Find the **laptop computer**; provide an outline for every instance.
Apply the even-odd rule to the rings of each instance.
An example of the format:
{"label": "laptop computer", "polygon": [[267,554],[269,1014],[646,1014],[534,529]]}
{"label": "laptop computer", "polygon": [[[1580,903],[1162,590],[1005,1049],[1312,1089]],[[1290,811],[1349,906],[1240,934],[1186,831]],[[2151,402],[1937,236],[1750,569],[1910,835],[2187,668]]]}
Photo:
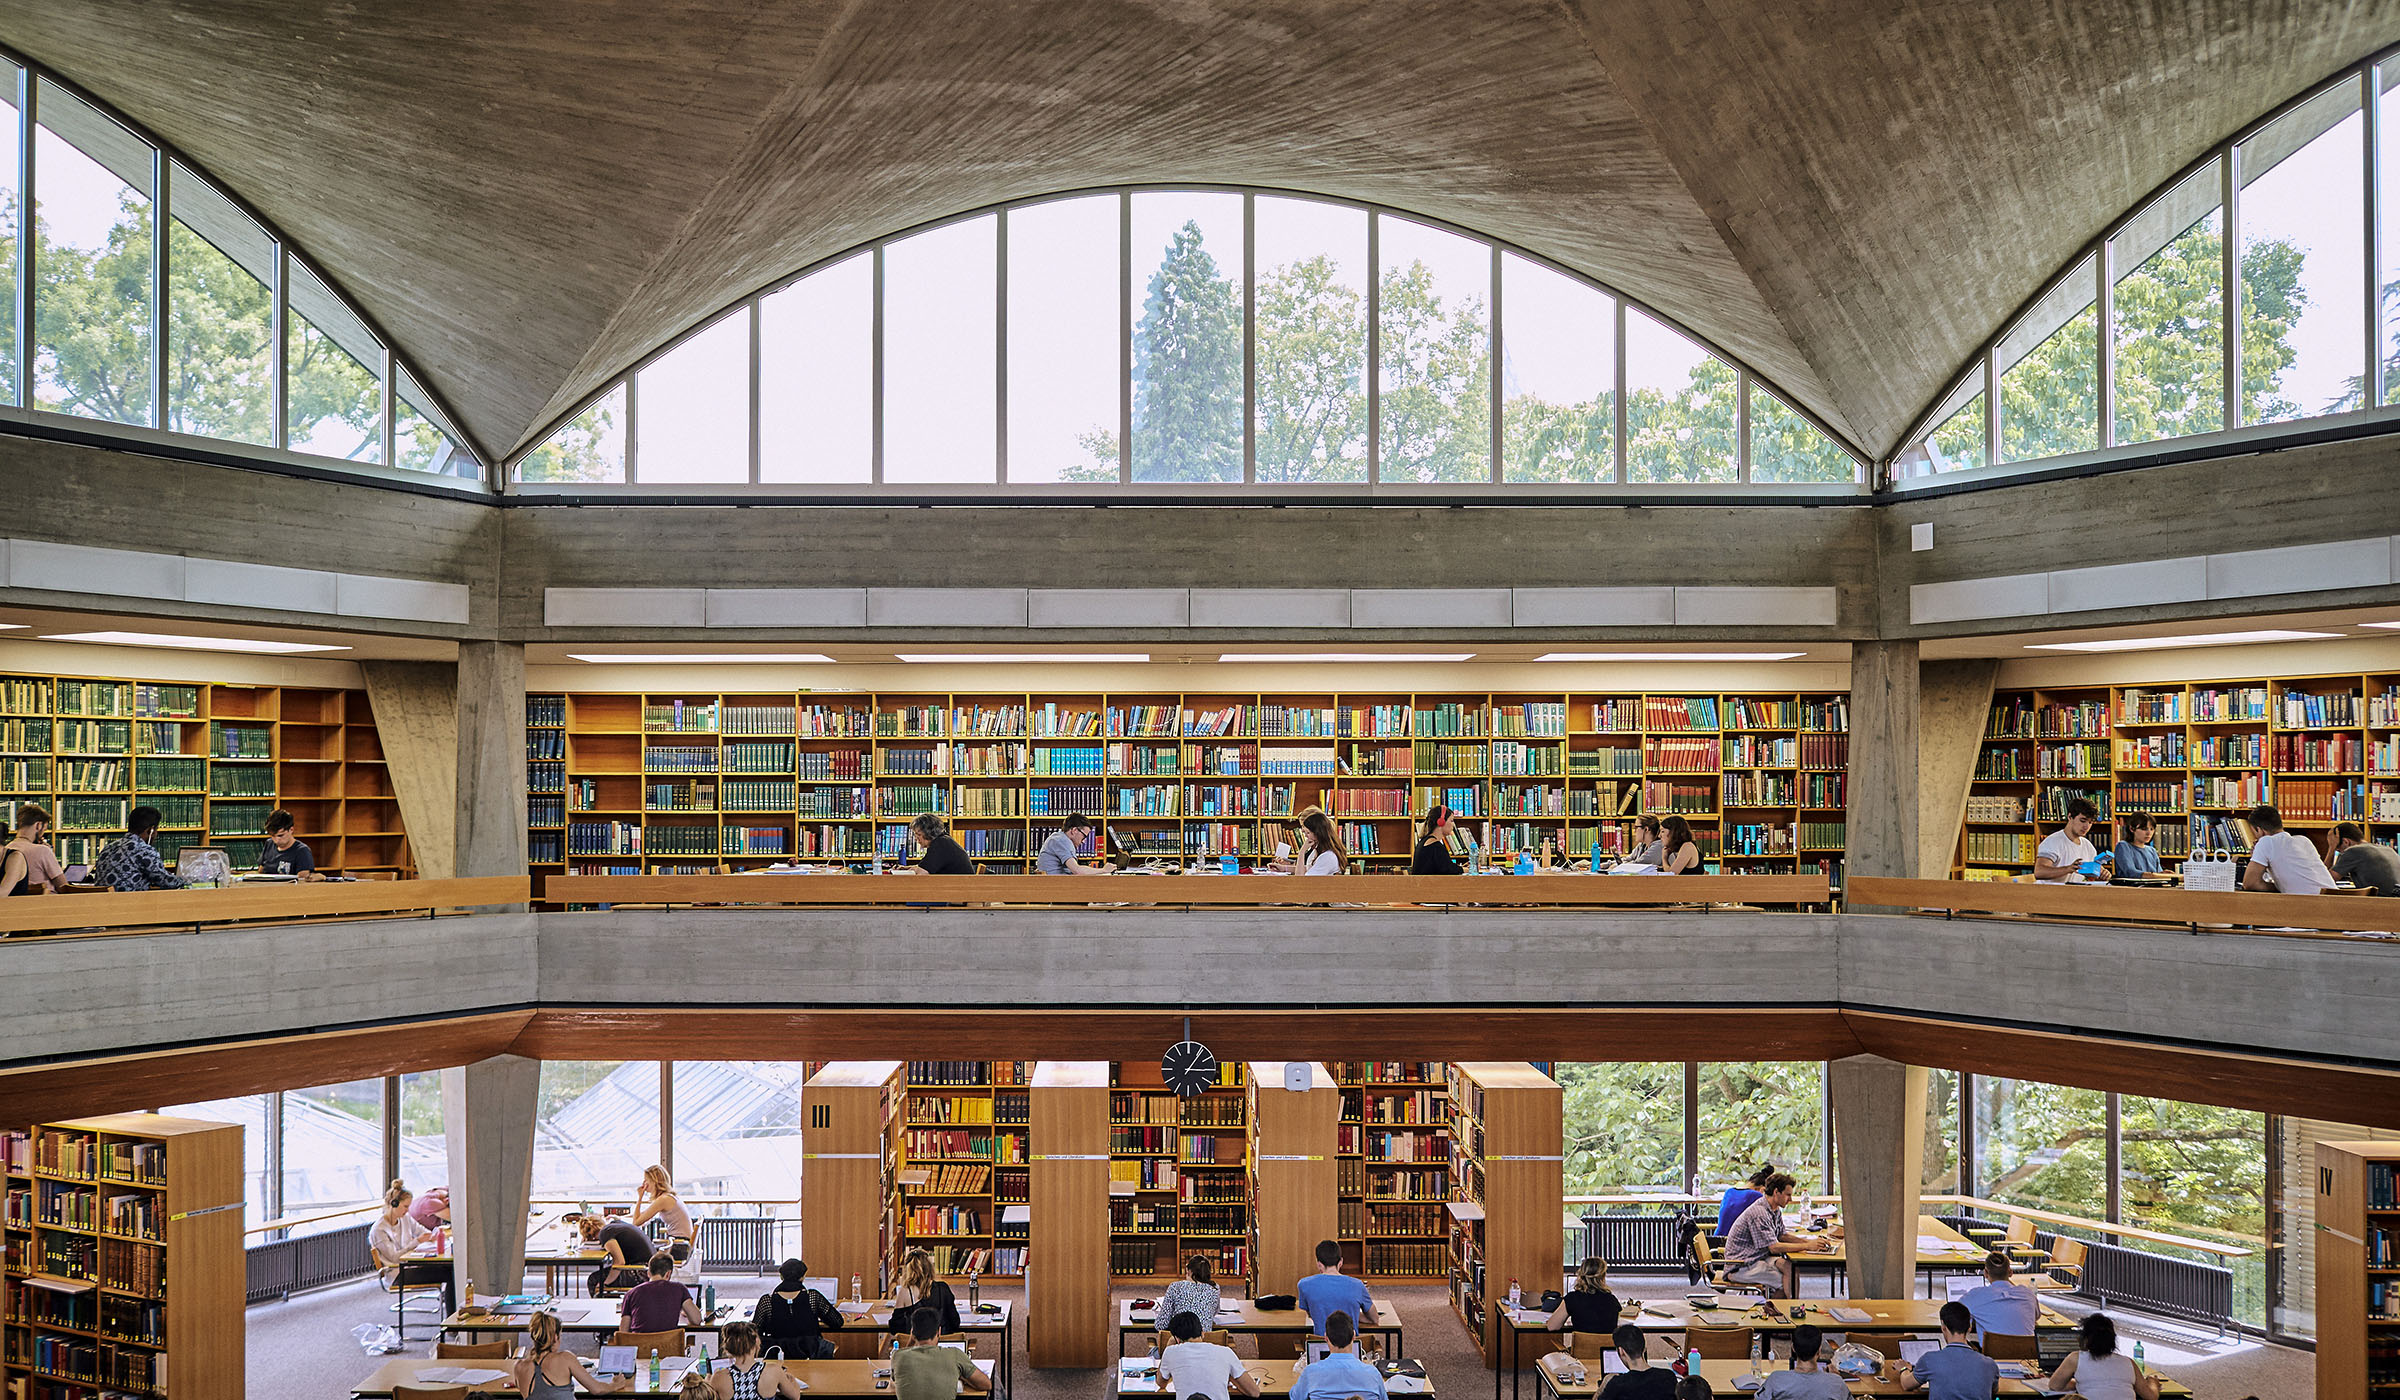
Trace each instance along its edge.
{"label": "laptop computer", "polygon": [[91,867],[87,863],[67,866],[62,873],[64,880],[70,884],[79,884],[88,883]]}
{"label": "laptop computer", "polygon": [[1939,1349],[1942,1344],[1938,1339],[1905,1338],[1900,1340],[1899,1345],[1902,1361],[1912,1366],[1932,1351]]}

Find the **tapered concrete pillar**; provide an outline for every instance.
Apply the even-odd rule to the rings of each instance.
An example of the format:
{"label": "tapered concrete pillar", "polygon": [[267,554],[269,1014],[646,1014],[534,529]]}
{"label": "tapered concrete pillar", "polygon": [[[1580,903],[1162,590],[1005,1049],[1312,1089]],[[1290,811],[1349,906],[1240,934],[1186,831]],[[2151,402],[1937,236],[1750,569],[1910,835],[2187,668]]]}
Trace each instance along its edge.
{"label": "tapered concrete pillar", "polygon": [[1923,1160],[1927,1070],[1871,1055],[1858,1055],[1830,1061],[1828,1068],[1840,1181],[1850,1297],[1879,1299],[1913,1296],[1915,1250]]}
{"label": "tapered concrete pillar", "polygon": [[442,1072],[441,1088],[448,1161],[454,1256],[460,1295],[471,1278],[478,1293],[500,1295],[517,1292],[523,1278],[540,1061],[504,1054]]}
{"label": "tapered concrete pillar", "polygon": [[1920,706],[1919,757],[1919,840],[1916,878],[1946,879],[1957,844],[1992,702],[1999,663],[1997,659],[1979,658],[1923,662],[1919,668]]}
{"label": "tapered concrete pillar", "polygon": [[458,667],[451,662],[371,661],[360,662],[386,763],[419,876],[433,880],[454,875],[458,806]]}
{"label": "tapered concrete pillar", "polygon": [[525,762],[525,659],[521,643],[466,642],[459,645],[456,694],[456,785],[455,874],[460,877],[521,876],[527,869]]}
{"label": "tapered concrete pillar", "polygon": [[1918,644],[1912,640],[1853,643],[1851,663],[1851,729],[1849,753],[1846,874],[1906,878],[1918,877],[1920,768],[1919,727],[1921,701]]}

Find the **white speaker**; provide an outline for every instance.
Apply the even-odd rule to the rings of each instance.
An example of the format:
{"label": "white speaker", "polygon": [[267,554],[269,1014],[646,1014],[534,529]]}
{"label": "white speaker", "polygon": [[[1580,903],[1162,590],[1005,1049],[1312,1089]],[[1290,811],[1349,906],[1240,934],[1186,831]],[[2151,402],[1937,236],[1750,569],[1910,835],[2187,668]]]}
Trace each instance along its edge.
{"label": "white speaker", "polygon": [[1313,1062],[1286,1062],[1284,1069],[1284,1086],[1288,1091],[1307,1093],[1313,1086]]}

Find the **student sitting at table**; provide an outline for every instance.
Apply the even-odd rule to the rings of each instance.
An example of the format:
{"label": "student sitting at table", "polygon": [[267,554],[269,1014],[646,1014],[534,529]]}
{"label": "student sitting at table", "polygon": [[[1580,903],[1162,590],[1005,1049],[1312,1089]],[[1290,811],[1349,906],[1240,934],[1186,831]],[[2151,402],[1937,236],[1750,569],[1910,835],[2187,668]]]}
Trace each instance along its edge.
{"label": "student sitting at table", "polygon": [[1184,1312],[1195,1313],[1205,1325],[1203,1331],[1212,1329],[1221,1303],[1221,1290],[1213,1280],[1213,1262],[1206,1253],[1193,1253],[1185,1262],[1186,1277],[1170,1284],[1158,1301],[1156,1308],[1157,1330],[1168,1331],[1175,1316]]}
{"label": "student sitting at table", "polygon": [[6,881],[0,883],[0,895],[64,893],[70,889],[53,849],[43,838],[51,819],[49,812],[38,805],[28,803],[17,807],[14,816],[15,838],[7,843],[5,850],[21,864],[21,870],[13,868]]}
{"label": "student sitting at table", "polygon": [[1726,1238],[1725,1254],[1730,1266],[1727,1277],[1734,1282],[1778,1290],[1772,1296],[1795,1296],[1794,1269],[1788,1256],[1819,1251],[1820,1242],[1785,1230],[1782,1211],[1791,1199],[1797,1181],[1788,1174],[1776,1172],[1764,1183],[1761,1197],[1746,1209]]}
{"label": "student sitting at table", "polygon": [[1662,851],[1659,867],[1662,873],[1672,875],[1705,873],[1700,848],[1686,819],[1680,816],[1669,815],[1661,823],[1663,838]]}
{"label": "student sitting at table", "polygon": [[2114,1322],[2105,1313],[2093,1312],[2080,1321],[2077,1347],[2060,1365],[2047,1384],[2055,1392],[2074,1391],[2087,1400],[2158,1400],[2161,1388],[2158,1378],[2132,1359],[2117,1352]]}
{"label": "student sitting at table", "polygon": [[1899,1365],[1895,1381],[1902,1391],[1928,1390],[1930,1400],[1994,1400],[2000,1380],[1997,1364],[1972,1346],[1973,1319],[1964,1305],[1954,1300],[1943,1305],[1939,1312],[1941,1346],[1922,1355],[1914,1362]]}
{"label": "student sitting at table", "polygon": [[2006,1252],[1994,1251],[1987,1256],[1983,1268],[1985,1283],[1967,1292],[1959,1301],[1968,1309],[1978,1329],[1987,1334],[2029,1337],[2035,1335],[2041,1304],[2034,1289],[2012,1281],[2013,1264]]}
{"label": "student sitting at table", "polygon": [[915,862],[897,867],[898,874],[971,875],[975,873],[972,862],[958,842],[951,836],[948,824],[939,816],[925,812],[915,817],[910,824],[910,837],[921,849]]}
{"label": "student sitting at table", "polygon": [[1250,1397],[1260,1396],[1264,1387],[1242,1359],[1227,1346],[1201,1341],[1209,1325],[1197,1312],[1186,1309],[1174,1314],[1170,1331],[1175,1340],[1159,1354],[1158,1387],[1187,1400],[1230,1400],[1229,1390]]}
{"label": "student sitting at table", "polygon": [[643,1333],[670,1331],[681,1325],[700,1327],[705,1320],[688,1287],[672,1278],[675,1263],[664,1251],[652,1254],[647,1263],[648,1280],[627,1291],[620,1304],[624,1330]]}
{"label": "student sitting at table", "polygon": [[936,1273],[929,1251],[919,1248],[907,1251],[902,1260],[898,1282],[894,1288],[890,1331],[902,1332],[910,1330],[912,1313],[923,1312],[935,1318],[943,1334],[960,1332],[961,1320],[953,1291]]}
{"label": "student sitting at table", "polygon": [[2153,844],[2156,822],[2149,814],[2136,814],[2129,819],[2125,836],[2115,844],[2112,857],[2115,876],[2122,877],[2160,874],[2164,872],[2159,856]]}
{"label": "student sitting at table", "polygon": [[1657,866],[1663,862],[1664,845],[1661,820],[1656,816],[1646,814],[1636,817],[1635,841],[1632,849],[1625,859],[1625,863]]}
{"label": "student sitting at table", "polygon": [[1818,1359],[1822,1348],[1822,1331],[1814,1324],[1801,1324],[1794,1329],[1791,1338],[1791,1365],[1789,1370],[1771,1372],[1757,1394],[1761,1400],[1847,1400],[1851,1393],[1845,1379],[1822,1367]]}
{"label": "student sitting at table", "polygon": [[1747,1184],[1728,1188],[1722,1197],[1715,1233],[1720,1237],[1729,1235],[1733,1225],[1750,1205],[1760,1198],[1765,1182],[1775,1174],[1776,1169],[1771,1163],[1758,1167],[1748,1178]]}
{"label": "student sitting at table", "polygon": [[836,1306],[816,1290],[808,1288],[806,1261],[794,1258],[782,1261],[778,1286],[758,1300],[754,1314],[762,1339],[762,1350],[775,1350],[779,1359],[806,1360],[832,1359],[836,1349],[833,1339],[822,1334],[842,1329],[845,1319]]}
{"label": "student sitting at table", "polygon": [[1312,807],[1302,814],[1301,825],[1305,841],[1305,856],[1297,873],[1309,876],[1336,875],[1342,873],[1348,855],[1337,837],[1332,820],[1320,809]]}
{"label": "student sitting at table", "polygon": [[2080,865],[2097,859],[2096,849],[2088,837],[2099,817],[2097,807],[2087,799],[2075,798],[2068,803],[2065,823],[2041,842],[2036,852],[2035,879],[2041,882],[2062,882],[2075,873]]}
{"label": "student sitting at table", "polygon": [[1091,875],[1112,873],[1107,861],[1097,861],[1088,865],[1082,862],[1078,848],[1079,835],[1092,831],[1094,824],[1090,818],[1080,813],[1070,813],[1063,820],[1059,829],[1044,840],[1037,857],[1037,873],[1048,875]]}
{"label": "student sitting at table", "polygon": [[418,1194],[409,1214],[421,1225],[429,1230],[449,1224],[452,1215],[447,1186],[436,1186]]}
{"label": "student sitting at table", "polygon": [[1334,1240],[1321,1240],[1314,1251],[1320,1272],[1297,1281],[1295,1292],[1299,1306],[1307,1313],[1316,1332],[1329,1335],[1326,1325],[1336,1312],[1347,1313],[1355,1325],[1373,1325],[1379,1320],[1375,1305],[1364,1283],[1341,1272],[1341,1249]]}
{"label": "student sitting at table", "polygon": [[688,1258],[696,1233],[692,1218],[674,1190],[671,1176],[663,1165],[653,1164],[645,1169],[635,1197],[636,1208],[631,1222],[636,1226],[646,1226],[652,1218],[661,1219],[669,1242],[669,1252],[678,1264]]}
{"label": "student sitting at table", "polygon": [[2281,893],[2317,895],[2333,885],[2334,880],[2310,839],[2286,831],[2276,807],[2262,803],[2249,811],[2247,819],[2256,833],[2241,885],[2244,890],[2265,891],[2272,880],[2272,888]]}
{"label": "student sitting at table", "polygon": [[912,1344],[902,1348],[893,1356],[892,1367],[896,1400],[954,1400],[961,1390],[984,1392],[990,1389],[990,1381],[966,1351],[938,1345],[943,1332],[941,1317],[931,1308],[913,1310],[908,1334]]}
{"label": "student sitting at table", "polygon": [[635,1380],[628,1374],[603,1382],[589,1371],[582,1360],[561,1346],[561,1324],[556,1314],[545,1310],[533,1314],[528,1323],[529,1345],[526,1354],[517,1358],[512,1365],[514,1389],[526,1400],[575,1400],[579,1387],[585,1393],[610,1393],[632,1390]]}
{"label": "student sitting at table", "polygon": [[599,1232],[598,1243],[607,1260],[588,1278],[589,1288],[596,1295],[614,1283],[627,1286],[641,1282],[639,1271],[644,1271],[654,1252],[650,1239],[645,1232],[626,1217],[616,1216],[608,1219]]}
{"label": "student sitting at table", "polygon": [[727,1324],[721,1332],[724,1365],[704,1378],[705,1392],[715,1400],[765,1400],[766,1396],[798,1400],[807,1387],[789,1374],[781,1364],[762,1359],[761,1334],[752,1323],[737,1321]]}
{"label": "student sitting at table", "polygon": [[2400,896],[2400,854],[2392,846],[2369,841],[2364,830],[2355,822],[2340,822],[2333,829],[2333,847],[2335,854],[2331,869],[2336,877],[2360,888],[2372,888],[2381,896]]}
{"label": "student sitting at table", "polygon": [[384,1195],[384,1209],[370,1228],[368,1239],[371,1253],[388,1288],[392,1272],[428,1238],[431,1231],[414,1219],[411,1208],[415,1198],[401,1180],[394,1179]]}
{"label": "student sitting at table", "polygon": [[1595,1400],[1676,1400],[1678,1377],[1666,1367],[1652,1367],[1649,1363],[1647,1335],[1637,1326],[1626,1324],[1616,1329],[1612,1342],[1624,1368],[1622,1373],[1608,1377]]}
{"label": "student sitting at table", "polygon": [[91,870],[90,881],[96,885],[121,892],[184,888],[182,879],[167,870],[153,843],[162,820],[161,811],[150,805],[134,807],[128,815],[128,835],[113,840],[100,853]]}
{"label": "student sitting at table", "polygon": [[1455,813],[1450,808],[1436,803],[1428,811],[1420,827],[1412,858],[1411,873],[1422,875],[1456,875],[1464,873],[1452,849]]}
{"label": "student sitting at table", "polygon": [[1340,1397],[1363,1397],[1367,1400],[1379,1400],[1387,1394],[1381,1370],[1361,1359],[1355,1348],[1356,1332],[1352,1316],[1347,1311],[1335,1311],[1326,1318],[1321,1328],[1330,1350],[1316,1361],[1304,1361],[1297,1370],[1289,1391],[1290,1400],[1336,1400]]}
{"label": "student sitting at table", "polygon": [[322,878],[316,875],[311,849],[296,837],[296,822],[289,811],[279,808],[268,815],[263,833],[266,839],[261,852],[260,873],[290,875],[311,881]]}
{"label": "student sitting at table", "polygon": [[1572,1288],[1546,1320],[1547,1331],[1558,1332],[1570,1329],[1579,1334],[1613,1336],[1621,1317],[1622,1303],[1607,1286],[1607,1261],[1600,1256],[1588,1256],[1581,1262]]}

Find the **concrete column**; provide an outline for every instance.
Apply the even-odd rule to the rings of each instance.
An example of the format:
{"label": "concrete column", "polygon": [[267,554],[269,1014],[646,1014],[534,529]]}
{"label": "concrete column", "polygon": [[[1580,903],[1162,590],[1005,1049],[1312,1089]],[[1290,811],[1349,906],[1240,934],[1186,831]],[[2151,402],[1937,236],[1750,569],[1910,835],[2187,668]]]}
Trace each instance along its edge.
{"label": "concrete column", "polygon": [[462,877],[523,875],[527,868],[524,722],[526,697],[524,648],[520,643],[462,642],[459,646],[456,691],[456,785],[455,874]]}
{"label": "concrete column", "polygon": [[1828,1071],[1839,1165],[1850,1297],[1884,1299],[1914,1296],[1915,1250],[1923,1160],[1927,1070],[1871,1055],[1858,1055],[1830,1061]]}
{"label": "concrete column", "polygon": [[458,781],[458,667],[448,662],[362,661],[360,665],[390,777],[420,878],[449,878],[454,874]]}
{"label": "concrete column", "polygon": [[501,1295],[517,1292],[523,1278],[540,1061],[503,1054],[442,1071],[441,1087],[448,1160],[454,1255],[460,1296],[470,1278],[480,1294]]}
{"label": "concrete column", "polygon": [[1912,640],[1853,643],[1851,662],[1851,727],[1849,755],[1846,872],[1851,875],[1914,878],[1919,875],[1920,709],[1919,644]]}
{"label": "concrete column", "polygon": [[1918,878],[1947,878],[1994,693],[1998,659],[1976,658],[1922,663],[1919,669],[1921,694],[1919,748],[1920,752]]}

